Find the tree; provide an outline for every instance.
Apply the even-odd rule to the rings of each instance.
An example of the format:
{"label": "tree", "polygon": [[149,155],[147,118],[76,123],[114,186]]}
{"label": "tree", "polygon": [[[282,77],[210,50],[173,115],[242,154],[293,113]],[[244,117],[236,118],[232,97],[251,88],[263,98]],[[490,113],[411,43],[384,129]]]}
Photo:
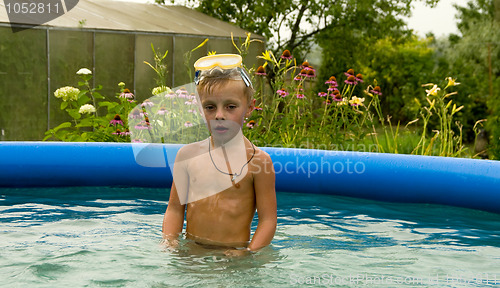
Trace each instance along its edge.
{"label": "tree", "polygon": [[[439,0],[367,0],[361,1],[345,0],[237,0],[187,0],[188,5],[204,13],[224,21],[232,23],[246,30],[265,36],[268,40],[269,47],[277,54],[285,49],[302,51],[307,50],[314,41],[314,37],[319,34],[335,28],[347,30],[355,27],[362,28],[369,33],[384,34],[386,28],[392,25],[398,28],[405,23],[398,17],[411,15],[411,1],[424,1],[430,5],[435,5]],[[156,0],[157,3],[164,3],[166,0]]]}
{"label": "tree", "polygon": [[500,159],[500,67],[499,63],[500,57],[500,0],[475,0],[467,3],[467,5],[462,7],[457,6],[459,13],[458,17],[459,21],[458,26],[462,35],[451,37],[450,47],[447,53],[450,64],[450,68],[461,81],[465,90],[462,94],[467,97],[463,100],[469,102],[469,110],[463,111],[464,122],[471,126],[478,120],[487,117],[487,129],[489,133],[490,151],[491,158]]}

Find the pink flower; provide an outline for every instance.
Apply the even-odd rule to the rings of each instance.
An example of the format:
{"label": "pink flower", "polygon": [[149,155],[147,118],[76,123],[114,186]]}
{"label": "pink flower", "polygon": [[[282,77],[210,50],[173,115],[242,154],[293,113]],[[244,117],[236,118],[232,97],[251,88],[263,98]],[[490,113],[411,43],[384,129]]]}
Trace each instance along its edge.
{"label": "pink flower", "polygon": [[129,129],[127,129],[119,134],[121,135],[119,136],[127,136],[131,135],[131,131],[130,133]]}
{"label": "pink flower", "polygon": [[190,121],[186,121],[184,124],[185,127],[192,127],[193,125]]}
{"label": "pink flower", "polygon": [[326,92],[319,92],[318,95],[320,97],[324,97],[328,95]]}
{"label": "pink flower", "polygon": [[356,85],[358,84],[356,80],[356,77],[354,75],[350,75],[350,77],[349,75],[346,81],[345,79],[345,83],[351,85]]}
{"label": "pink flower", "polygon": [[278,95],[280,95],[281,97],[285,97],[290,94],[284,89],[281,89],[276,91]]}
{"label": "pink flower", "polygon": [[247,127],[252,129],[253,128],[258,125],[256,123],[254,120],[250,120],[246,125]]}
{"label": "pink flower", "polygon": [[374,94],[381,95],[382,95],[381,89],[380,86],[375,86],[370,92]]}
{"label": "pink flower", "polygon": [[179,98],[189,98],[189,95],[185,87],[182,87],[177,90],[176,89],[176,94],[177,94]]}
{"label": "pink flower", "polygon": [[295,96],[299,99],[302,99],[306,96],[303,94],[298,94]]}
{"label": "pink flower", "polygon": [[356,77],[355,77],[358,82],[363,83],[364,81],[363,82],[363,78],[362,74],[357,74]]}
{"label": "pink flower", "polygon": [[124,89],[122,93],[118,96],[121,98],[132,99],[134,98],[134,93],[133,95],[129,89]]}
{"label": "pink flower", "polygon": [[165,115],[167,112],[168,114],[168,112],[165,107],[161,107],[157,112],[158,115]]}
{"label": "pink flower", "polygon": [[123,125],[123,120],[122,122],[121,118],[119,114],[116,114],[112,120],[111,119],[110,124],[117,126],[116,125],[118,124]]}
{"label": "pink flower", "polygon": [[336,88],[338,85],[336,79],[336,77],[335,76],[331,76],[328,81],[325,82],[325,84],[328,84],[332,86],[334,85]]}
{"label": "pink flower", "polygon": [[147,99],[140,105],[143,107],[149,106],[150,107],[154,106],[154,103],[152,102],[148,99]]}
{"label": "pink flower", "polygon": [[292,53],[288,50],[284,50],[284,51],[281,56],[282,59],[284,59],[290,60],[294,57],[290,54]]}
{"label": "pink flower", "polygon": [[143,113],[137,109],[134,109],[129,116],[130,118],[135,119],[142,119],[143,117]]}
{"label": "pink flower", "polygon": [[134,126],[135,129],[140,130],[145,130],[150,129],[149,124],[149,122],[145,121],[141,121],[140,123]]}
{"label": "pink flower", "polygon": [[345,74],[345,75],[349,77],[350,76],[354,76],[354,70],[352,69],[348,69],[348,71],[343,73]]}
{"label": "pink flower", "polygon": [[265,68],[263,66],[259,66],[256,71],[255,73],[256,75],[265,76],[267,75],[265,71]]}

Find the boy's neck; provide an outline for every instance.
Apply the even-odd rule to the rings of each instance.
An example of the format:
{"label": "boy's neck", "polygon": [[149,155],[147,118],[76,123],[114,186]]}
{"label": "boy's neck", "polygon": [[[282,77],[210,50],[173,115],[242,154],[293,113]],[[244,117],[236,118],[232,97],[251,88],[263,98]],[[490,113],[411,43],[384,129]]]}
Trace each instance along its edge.
{"label": "boy's neck", "polygon": [[244,141],[244,137],[241,128],[236,135],[228,141],[224,142],[220,141],[216,141],[213,136],[208,137],[210,138],[209,140],[211,143],[211,145],[214,149],[222,147],[229,148],[233,147],[237,145],[241,145],[241,141]]}

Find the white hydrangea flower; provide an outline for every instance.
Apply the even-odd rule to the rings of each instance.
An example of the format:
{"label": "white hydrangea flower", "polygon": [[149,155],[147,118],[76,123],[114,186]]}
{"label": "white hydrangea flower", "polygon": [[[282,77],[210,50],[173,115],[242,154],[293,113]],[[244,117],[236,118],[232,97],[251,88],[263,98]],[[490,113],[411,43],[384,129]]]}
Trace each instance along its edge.
{"label": "white hydrangea flower", "polygon": [[77,88],[75,88],[70,86],[66,86],[58,89],[54,92],[55,97],[60,98],[64,101],[73,100],[77,100],[80,92],[81,91]]}
{"label": "white hydrangea flower", "polygon": [[90,104],[85,104],[80,107],[79,112],[81,114],[86,113],[90,113],[88,114],[96,112],[96,110],[94,106]]}
{"label": "white hydrangea flower", "polygon": [[92,73],[92,71],[86,68],[80,68],[82,69],[78,70],[76,74],[79,75],[91,75]]}
{"label": "white hydrangea flower", "polygon": [[154,88],[153,87],[152,93],[153,95],[157,95],[162,93],[165,92],[170,93],[172,92],[170,88],[166,86],[159,86]]}

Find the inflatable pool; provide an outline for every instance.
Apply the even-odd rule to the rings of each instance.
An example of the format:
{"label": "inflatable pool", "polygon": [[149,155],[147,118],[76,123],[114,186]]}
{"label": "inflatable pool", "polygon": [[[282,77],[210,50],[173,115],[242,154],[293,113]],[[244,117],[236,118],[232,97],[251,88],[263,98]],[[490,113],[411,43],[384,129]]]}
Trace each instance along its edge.
{"label": "inflatable pool", "polygon": [[[329,151],[305,149],[267,148],[261,148],[269,153],[273,161],[276,174],[276,191],[329,194],[393,202],[426,203],[449,205],[500,213],[500,161],[406,155],[359,152]],[[170,188],[172,180],[170,167],[181,144],[152,144],[141,146],[128,143],[79,143],[57,142],[0,142],[0,187],[109,186],[163,187]],[[141,160],[144,156],[150,159],[154,158],[156,162],[141,166]]]}

